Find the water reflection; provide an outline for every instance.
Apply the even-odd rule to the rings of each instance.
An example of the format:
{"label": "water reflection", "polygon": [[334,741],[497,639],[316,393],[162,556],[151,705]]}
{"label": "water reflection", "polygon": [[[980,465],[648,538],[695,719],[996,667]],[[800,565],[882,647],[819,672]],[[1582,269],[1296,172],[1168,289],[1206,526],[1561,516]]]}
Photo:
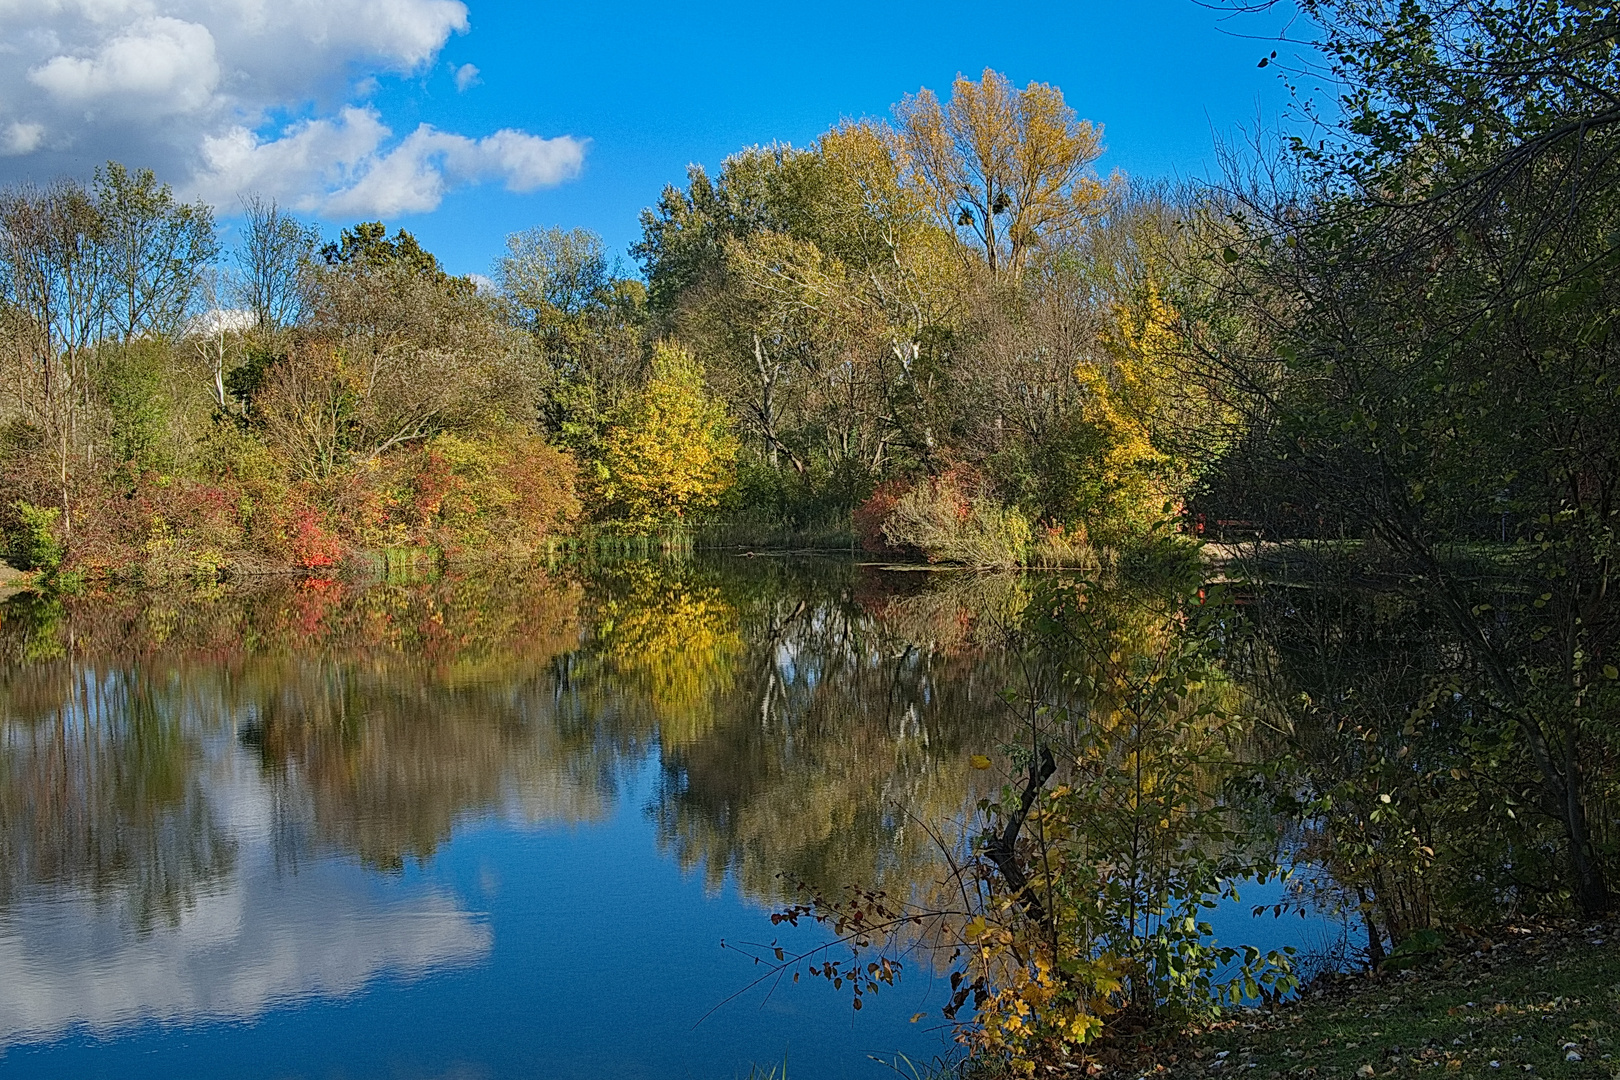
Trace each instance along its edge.
{"label": "water reflection", "polygon": [[9,974],[0,984],[0,1044],[46,1039],[73,1026],[101,1036],[141,1021],[251,1020],[280,1001],[352,995],[381,973],[409,979],[488,957],[492,934],[476,916],[461,909],[455,898],[431,889],[391,890],[336,863],[317,864],[296,875],[282,874],[265,851],[254,850],[225,878],[192,895],[186,907],[163,931],[133,934],[116,907],[87,892],[54,897],[54,903],[21,904],[0,920],[0,968]]}
{"label": "water reflection", "polygon": [[665,782],[656,808],[661,834],[685,867],[701,867],[713,886],[731,872],[753,896],[781,899],[801,880],[825,889],[860,883],[902,892],[934,877],[937,853],[923,825],[948,821],[979,795],[968,785],[967,757],[1000,742],[1006,718],[999,694],[1015,680],[1007,654],[998,647],[996,613],[1006,614],[1017,583],[1009,579],[948,579],[923,589],[916,581],[878,583],[870,576],[818,592],[761,590],[742,610],[744,646],[710,699],[713,717],[703,736],[665,742]]}
{"label": "water reflection", "polygon": [[460,828],[479,822],[589,826],[610,816],[632,774],[656,770],[647,810],[663,849],[716,890],[728,879],[762,903],[779,899],[795,880],[918,887],[936,876],[931,842],[920,824],[950,818],[972,799],[965,759],[1001,741],[999,693],[1014,678],[996,635],[1024,600],[1017,580],[882,574],[848,565],[733,560],[725,563],[629,563],[586,572],[495,572],[361,587],[321,581],[160,596],[94,594],[50,601],[21,596],[0,611],[0,997],[0,1047],[79,1028],[102,1033],[143,1020],[250,1019],[281,1001],[352,995],[383,975],[406,980],[489,960],[491,928],[463,899],[419,874]]}

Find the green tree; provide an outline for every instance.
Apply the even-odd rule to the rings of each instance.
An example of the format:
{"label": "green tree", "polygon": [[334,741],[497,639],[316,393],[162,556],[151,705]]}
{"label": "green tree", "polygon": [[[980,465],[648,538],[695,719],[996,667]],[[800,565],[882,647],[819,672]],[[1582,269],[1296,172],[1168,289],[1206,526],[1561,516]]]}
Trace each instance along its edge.
{"label": "green tree", "polygon": [[163,366],[168,354],[157,342],[139,341],[110,352],[100,371],[100,394],[108,415],[110,448],[115,460],[128,466],[136,473],[160,468],[170,410],[164,394]]}
{"label": "green tree", "polygon": [[159,183],[151,170],[131,171],[111,161],[95,172],[95,201],[101,224],[101,241],[108,280],[107,316],[116,335],[125,343],[142,334],[172,335],[189,312],[203,270],[219,253],[211,209],[204,203],[184,204],[177,201],[168,185]]}
{"label": "green tree", "polygon": [[[1472,730],[1457,735],[1495,745],[1485,764],[1503,788],[1479,810],[1507,818],[1532,812],[1561,827],[1568,895],[1588,913],[1611,905],[1613,725],[1620,618],[1614,575],[1620,468],[1612,435],[1620,424],[1614,315],[1620,311],[1620,267],[1611,238],[1620,222],[1615,13],[1602,5],[1512,0],[1489,4],[1381,0],[1313,5],[1322,45],[1346,89],[1336,139],[1296,145],[1300,187],[1233,198],[1249,239],[1210,253],[1231,312],[1263,334],[1203,344],[1254,422],[1248,468],[1259,508],[1294,533],[1367,541],[1371,563],[1420,589],[1422,608],[1442,618],[1465,668],[1436,689],[1470,702]],[[1265,492],[1293,492],[1292,507]]]}
{"label": "green tree", "polygon": [[532,229],[507,236],[507,254],[494,263],[495,280],[512,322],[529,334],[533,348],[538,412],[546,431],[567,447],[587,456],[597,455],[607,416],[639,386],[645,373],[643,324],[645,320],[646,290],[640,281],[619,277],[607,257],[601,238],[590,230]]}
{"label": "green tree", "polygon": [[541,329],[582,314],[608,300],[613,292],[612,276],[601,238],[587,229],[566,230],[555,227],[547,229],[531,229],[506,237],[507,254],[496,261],[497,286],[517,310],[521,320]]}

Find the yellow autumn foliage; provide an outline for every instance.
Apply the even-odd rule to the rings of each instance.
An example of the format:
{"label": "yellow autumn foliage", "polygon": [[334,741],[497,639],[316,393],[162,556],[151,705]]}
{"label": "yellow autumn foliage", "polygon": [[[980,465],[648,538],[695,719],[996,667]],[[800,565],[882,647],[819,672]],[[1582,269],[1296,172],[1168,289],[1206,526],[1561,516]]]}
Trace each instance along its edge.
{"label": "yellow autumn foliage", "polygon": [[595,478],[594,493],[599,516],[631,529],[689,522],[715,509],[720,496],[733,485],[739,444],[724,405],[706,390],[701,366],[685,348],[663,340],[656,345],[650,377],[645,387],[618,412],[606,435]]}
{"label": "yellow autumn foliage", "polygon": [[661,741],[666,747],[687,745],[704,735],[714,726],[716,697],[732,689],[735,666],[743,649],[736,610],[722,597],[717,587],[653,564],[632,563],[617,574],[626,589],[603,605],[598,631],[602,649],[620,683],[644,697],[657,719]]}
{"label": "yellow autumn foliage", "polygon": [[1150,282],[1134,300],[1114,304],[1102,340],[1107,359],[1105,363],[1082,363],[1075,372],[1085,395],[1067,448],[1071,457],[1071,512],[1097,534],[1114,539],[1144,530],[1178,507],[1192,480],[1191,461],[1173,451],[1176,431],[1208,405],[1185,380],[1178,362],[1178,312]]}

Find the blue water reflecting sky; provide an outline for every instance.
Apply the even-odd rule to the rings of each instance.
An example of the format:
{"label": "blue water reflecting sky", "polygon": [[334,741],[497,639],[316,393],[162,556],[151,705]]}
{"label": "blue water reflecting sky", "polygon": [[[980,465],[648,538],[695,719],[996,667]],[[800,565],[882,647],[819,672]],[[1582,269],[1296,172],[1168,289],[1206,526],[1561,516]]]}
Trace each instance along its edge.
{"label": "blue water reflecting sky", "polygon": [[921,972],[855,1015],[844,997],[818,984],[750,992],[702,1017],[756,975],[745,956],[719,948],[722,938],[759,940],[773,932],[762,908],[729,886],[714,894],[660,851],[646,806],[657,781],[657,763],[649,756],[604,821],[533,826],[501,821],[467,822],[431,860],[388,876],[334,855],[296,868],[270,865],[247,836],[236,872],[173,926],[135,934],[116,929],[117,915],[81,897],[41,896],[0,918],[0,955],[10,975],[0,999],[7,1076],[474,1077],[687,1077],[746,1075],[751,1063],[776,1064],[786,1056],[796,1077],[872,1076],[868,1053],[927,1057],[946,1049],[941,1033],[907,1022],[912,1014],[938,1005],[939,987]]}

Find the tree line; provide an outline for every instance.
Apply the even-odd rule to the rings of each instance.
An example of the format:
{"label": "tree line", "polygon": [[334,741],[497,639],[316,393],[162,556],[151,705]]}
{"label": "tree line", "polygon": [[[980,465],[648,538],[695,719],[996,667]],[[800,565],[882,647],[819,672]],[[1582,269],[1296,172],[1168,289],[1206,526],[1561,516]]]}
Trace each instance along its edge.
{"label": "tree line", "polygon": [[407,232],[361,222],[324,247],[315,229],[272,203],[245,200],[237,245],[223,250],[208,206],[183,203],[151,173],[109,164],[88,184],[12,187],[0,201],[5,481],[0,523],[13,562],[166,575],[289,566],[326,567],[392,547],[532,549],[585,523],[629,533],[723,522],[770,534],[848,543],[852,526],[870,548],[984,565],[1083,560],[1092,532],[1114,542],[1162,518],[1188,463],[1152,444],[1150,427],[1203,409],[1208,397],[1155,369],[1152,340],[1166,317],[1151,271],[1181,211],[1170,198],[1093,174],[1102,136],[1047,85],[1018,88],[992,71],[958,81],[944,102],[926,90],[897,104],[892,121],[843,122],[806,147],[754,147],[728,158],[713,179],[698,167],[646,212],[630,275],[588,230],[534,229],[511,236],[487,283],[449,275]]}

